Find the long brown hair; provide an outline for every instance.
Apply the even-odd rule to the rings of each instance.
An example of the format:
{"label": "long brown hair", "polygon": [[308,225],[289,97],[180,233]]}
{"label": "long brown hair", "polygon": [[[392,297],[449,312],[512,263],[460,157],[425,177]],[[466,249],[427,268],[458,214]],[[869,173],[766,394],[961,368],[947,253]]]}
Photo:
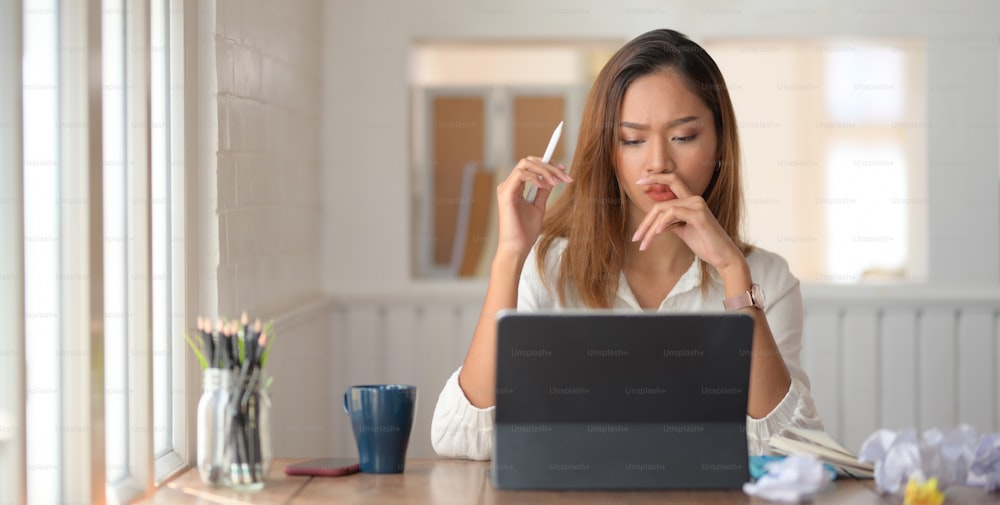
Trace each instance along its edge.
{"label": "long brown hair", "polygon": [[[585,105],[571,171],[574,181],[546,214],[537,251],[538,269],[547,285],[545,261],[553,242],[558,238],[568,239],[555,283],[559,299],[565,306],[569,288],[589,308],[607,308],[612,305],[625,259],[626,233],[627,195],[617,182],[615,163],[622,100],[626,90],[637,78],[660,71],[673,71],[682,78],[692,93],[699,97],[712,112],[718,137],[716,171],[703,196],[709,208],[727,234],[746,254],[750,248],[740,237],[740,221],[743,208],[740,174],[739,140],[733,107],[722,75],[716,64],[703,48],[680,33],[672,30],[661,29],[645,33],[630,41],[614,54],[597,77]],[[711,266],[701,262],[702,291],[706,290]]]}

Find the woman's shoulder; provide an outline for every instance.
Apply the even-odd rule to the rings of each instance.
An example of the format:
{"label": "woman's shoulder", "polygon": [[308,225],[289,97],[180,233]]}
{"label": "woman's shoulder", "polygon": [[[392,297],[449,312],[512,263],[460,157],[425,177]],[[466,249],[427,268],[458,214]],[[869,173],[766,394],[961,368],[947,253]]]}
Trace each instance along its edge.
{"label": "woman's shoulder", "polygon": [[557,306],[557,298],[550,289],[551,281],[557,277],[562,255],[567,246],[566,238],[555,237],[549,245],[543,264],[544,275],[540,272],[538,260],[538,252],[539,246],[542,242],[541,238],[537,241],[530,251],[522,268],[518,293],[518,309],[523,310],[527,309],[532,310],[549,309]]}
{"label": "woman's shoulder", "polygon": [[783,282],[798,281],[791,272],[787,261],[780,255],[776,253],[760,247],[754,246],[752,250],[745,256],[752,275],[754,279],[758,281]]}
{"label": "woman's shoulder", "polygon": [[545,274],[544,276],[540,275],[538,259],[538,253],[539,247],[542,242],[541,236],[533,246],[528,255],[522,268],[521,278],[522,282],[526,280],[531,281],[539,281],[539,285],[542,278],[552,278],[557,275],[562,256],[567,246],[567,239],[560,237],[555,237],[552,241],[545,255],[545,259],[542,264]]}
{"label": "woman's shoulder", "polygon": [[[558,265],[567,246],[568,240],[564,237],[553,237],[546,252],[545,261],[546,268],[551,268]],[[544,237],[539,237],[529,254],[528,262],[532,262],[536,261],[538,250],[543,241]]]}

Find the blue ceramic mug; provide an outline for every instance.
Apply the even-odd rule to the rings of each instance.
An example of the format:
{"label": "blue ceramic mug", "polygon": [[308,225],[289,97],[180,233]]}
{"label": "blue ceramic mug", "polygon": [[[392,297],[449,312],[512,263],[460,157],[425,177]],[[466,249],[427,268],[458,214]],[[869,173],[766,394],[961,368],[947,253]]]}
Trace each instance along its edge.
{"label": "blue ceramic mug", "polygon": [[400,473],[404,471],[406,453],[414,416],[416,401],[416,387],[411,385],[385,384],[387,385],[359,385],[350,387],[344,394],[344,409],[350,416],[359,454],[361,471],[368,473]]}

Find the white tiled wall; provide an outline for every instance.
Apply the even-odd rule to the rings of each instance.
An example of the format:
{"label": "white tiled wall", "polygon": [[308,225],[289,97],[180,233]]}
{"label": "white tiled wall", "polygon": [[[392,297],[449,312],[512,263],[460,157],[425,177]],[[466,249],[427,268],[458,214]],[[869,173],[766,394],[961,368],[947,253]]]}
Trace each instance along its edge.
{"label": "white tiled wall", "polygon": [[219,292],[221,312],[228,313],[270,307],[320,289],[320,238],[321,229],[319,107],[322,4],[317,1],[280,2],[223,0],[217,2],[216,52],[218,72],[219,142],[218,165],[218,206],[220,245]]}
{"label": "white tiled wall", "polygon": [[329,319],[322,306],[302,312],[303,301],[317,296],[321,288],[321,241],[320,92],[322,37],[322,2],[314,0],[283,2],[256,0],[217,0],[215,39],[219,136],[217,165],[219,252],[218,282],[219,312],[231,316],[246,310],[252,315],[278,319],[277,336],[267,366],[274,379],[272,388],[274,449],[277,456],[323,456],[330,444],[331,395],[315,395],[329,383]]}

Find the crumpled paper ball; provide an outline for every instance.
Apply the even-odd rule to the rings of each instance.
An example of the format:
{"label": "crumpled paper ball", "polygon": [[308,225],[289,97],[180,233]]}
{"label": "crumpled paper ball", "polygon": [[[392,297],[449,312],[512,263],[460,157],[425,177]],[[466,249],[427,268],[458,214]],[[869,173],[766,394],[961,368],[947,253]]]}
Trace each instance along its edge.
{"label": "crumpled paper ball", "polygon": [[812,498],[815,494],[831,483],[832,479],[830,474],[816,457],[811,455],[790,455],[780,460],[768,462],[763,466],[768,472],[754,482],[744,483],[743,490],[747,494],[769,500],[793,503]]}
{"label": "crumpled paper ball", "polygon": [[[980,441],[974,427],[962,424],[945,432],[936,428],[925,431],[919,440],[913,428],[896,431],[881,429],[876,431],[864,441],[858,455],[859,461],[874,463],[876,485],[881,492],[899,494],[911,479],[922,483],[934,477],[941,491],[954,484],[986,485],[989,491],[1000,485],[1000,442],[996,435],[988,434]],[[979,482],[974,474],[980,474]]]}
{"label": "crumpled paper ball", "polygon": [[890,493],[899,493],[912,476],[920,480],[924,480],[919,448],[917,442],[915,430],[907,429],[897,432],[885,429],[879,429],[866,439],[862,445],[858,455],[858,461],[874,463],[874,474],[877,487],[880,491]]}
{"label": "crumpled paper ball", "polygon": [[974,458],[970,467],[971,473],[968,484],[972,485],[981,485],[985,487],[986,491],[991,492],[996,491],[1000,486],[1000,434],[989,433],[983,436],[975,452]]}
{"label": "crumpled paper ball", "polygon": [[943,490],[952,485],[959,484],[964,484],[968,481],[969,468],[974,458],[977,444],[979,437],[974,428],[968,425],[960,425],[947,432],[943,432],[935,428],[924,432],[921,447],[921,453],[924,475],[937,478],[938,486]]}

